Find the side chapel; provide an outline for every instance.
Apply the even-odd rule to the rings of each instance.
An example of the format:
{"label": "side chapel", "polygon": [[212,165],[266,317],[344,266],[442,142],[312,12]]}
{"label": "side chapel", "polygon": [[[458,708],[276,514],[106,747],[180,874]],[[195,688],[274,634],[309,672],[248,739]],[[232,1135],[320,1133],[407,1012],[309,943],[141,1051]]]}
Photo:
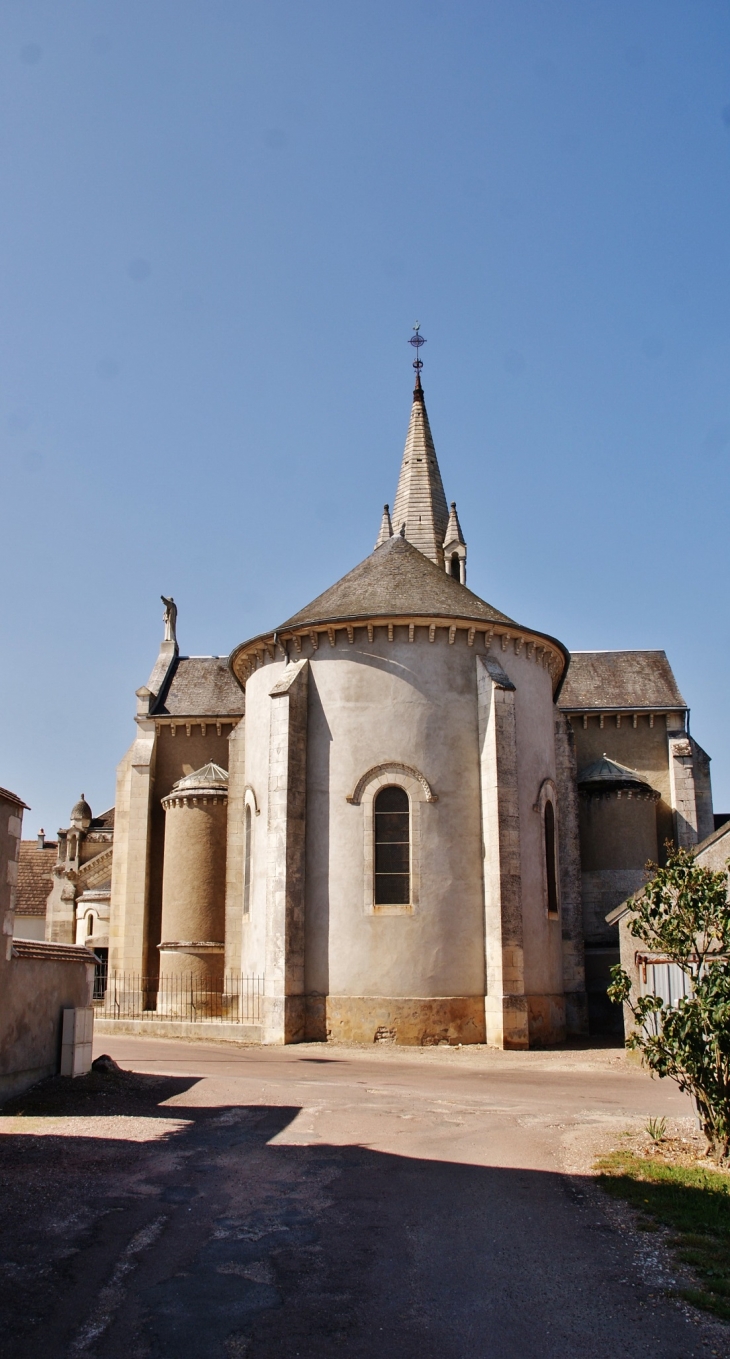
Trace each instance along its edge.
{"label": "side chapel", "polygon": [[[604,917],[643,881],[646,861],[661,856],[665,840],[691,846],[714,830],[708,758],[688,732],[687,708],[663,651],[570,653],[560,641],[499,611],[467,588],[467,547],[455,506],[447,504],[425,404],[418,358],[410,419],[393,511],[385,507],[374,551],[337,583],[274,629],[239,644],[229,657],[179,655],[174,601],[165,601],[166,634],[147,684],[137,690],[136,738],[119,766],[115,811],[95,822],[86,803],[76,805],[70,831],[62,833],[47,937],[92,940],[109,951],[109,972],[147,977],[191,975],[221,988],[226,973],[264,976],[262,1040],[271,1043],[333,1038],[368,1041],[385,1036],[403,1043],[476,1043],[519,1049],[613,1026],[617,1019],[605,995],[609,968],[618,958],[617,930]],[[93,870],[92,839],[104,862]]]}

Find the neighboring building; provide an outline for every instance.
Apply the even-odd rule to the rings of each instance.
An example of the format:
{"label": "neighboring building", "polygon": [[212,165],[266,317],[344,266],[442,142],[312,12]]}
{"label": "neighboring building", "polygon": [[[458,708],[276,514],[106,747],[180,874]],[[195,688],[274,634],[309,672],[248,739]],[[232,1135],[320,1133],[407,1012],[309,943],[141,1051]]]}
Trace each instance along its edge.
{"label": "neighboring building", "polygon": [[45,938],[67,944],[83,944],[98,956],[101,971],[105,976],[108,956],[112,863],[115,813],[113,808],[95,818],[83,795],[72,809],[69,827],[58,831],[57,851],[52,868],[52,888],[47,901]]}
{"label": "neighboring building", "polygon": [[[673,1003],[689,993],[688,979],[679,967],[662,956],[653,953],[629,932],[633,916],[631,899],[622,901],[609,915],[607,922],[610,928],[617,932],[619,941],[620,963],[631,979],[634,995],[655,994],[660,996],[668,1003]],[[694,848],[694,857],[699,865],[714,872],[727,872],[730,865],[730,819],[725,818],[719,826]],[[633,1025],[633,1017],[629,1008],[627,1004],[623,1008],[623,1029],[628,1037]]]}
{"label": "neighboring building", "polygon": [[[159,976],[225,989],[227,974],[265,975],[264,1042],[330,1037],[422,1043],[483,1041],[516,1049],[586,1032],[589,1003],[596,1028],[613,1022],[604,989],[618,938],[604,922],[607,911],[643,880],[646,858],[660,854],[664,838],[691,845],[712,821],[709,762],[687,732],[686,707],[663,652],[579,653],[571,658],[563,645],[540,630],[516,622],[466,588],[467,546],[453,502],[449,513],[418,375],[393,514],[386,505],[373,554],[286,622],[236,647],[230,658],[179,656],[174,601],[165,599],[165,637],[149,681],[137,691],[137,737],[118,770],[109,939],[111,969],[152,994]],[[93,840],[91,810],[82,802],[74,811],[49,913],[49,937],[75,937],[85,909],[79,892]]]}
{"label": "neighboring building", "polygon": [[35,840],[21,841],[19,855],[17,897],[15,913],[14,938],[45,940],[47,902],[53,885],[53,869],[56,863],[58,846],[56,842],[46,840],[44,832],[40,831]]}
{"label": "neighboring building", "polygon": [[691,847],[711,832],[714,826],[708,756],[688,733],[688,710],[664,651],[574,652],[558,703],[569,719],[573,730],[577,759],[581,830],[582,897],[587,991],[592,1032],[621,1032],[620,1008],[610,1005],[606,997],[610,968],[619,961],[618,927],[605,921],[608,914],[646,881],[646,861],[664,863],[666,842]]}
{"label": "neighboring building", "polygon": [[0,951],[0,1100],[22,1092],[37,1081],[59,1070],[63,1009],[87,1008],[91,1000],[95,961],[86,949],[14,937],[16,896],[23,812],[28,807],[19,797],[0,788],[0,917],[2,921],[4,945]]}

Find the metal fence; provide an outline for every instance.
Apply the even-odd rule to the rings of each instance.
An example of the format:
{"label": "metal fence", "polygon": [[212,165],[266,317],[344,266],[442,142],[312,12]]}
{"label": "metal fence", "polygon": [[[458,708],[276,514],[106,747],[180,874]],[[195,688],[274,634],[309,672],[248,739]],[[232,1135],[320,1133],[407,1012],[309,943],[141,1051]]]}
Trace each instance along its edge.
{"label": "metal fence", "polygon": [[261,1018],[264,978],[260,976],[227,973],[219,980],[212,982],[193,974],[152,978],[130,973],[109,973],[103,995],[94,999],[95,1012],[98,1018],[129,1020],[247,1023],[258,1023]]}

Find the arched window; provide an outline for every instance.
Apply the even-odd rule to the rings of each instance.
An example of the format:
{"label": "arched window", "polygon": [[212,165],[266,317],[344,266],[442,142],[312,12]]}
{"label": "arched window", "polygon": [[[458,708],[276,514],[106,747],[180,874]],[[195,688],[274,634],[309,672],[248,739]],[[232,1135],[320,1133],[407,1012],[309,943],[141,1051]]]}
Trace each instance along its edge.
{"label": "arched window", "polygon": [[461,578],[460,560],[458,554],[454,553],[451,558],[451,577],[460,582]]}
{"label": "arched window", "polygon": [[94,931],[94,917],[91,912],[87,917],[86,921],[87,929],[87,936],[92,936]]}
{"label": "arched window", "polygon": [[546,870],[547,892],[547,903],[548,915],[558,915],[558,896],[556,862],[555,825],[555,814],[552,800],[546,800],[544,810],[545,863]]}
{"label": "arched window", "polygon": [[245,808],[244,827],[244,891],[243,910],[245,915],[250,914],[251,881],[252,818],[251,807],[247,804]]}
{"label": "arched window", "polygon": [[408,904],[410,900],[410,815],[408,794],[402,787],[390,786],[382,789],[376,796],[374,805],[375,837],[375,905],[397,905]]}

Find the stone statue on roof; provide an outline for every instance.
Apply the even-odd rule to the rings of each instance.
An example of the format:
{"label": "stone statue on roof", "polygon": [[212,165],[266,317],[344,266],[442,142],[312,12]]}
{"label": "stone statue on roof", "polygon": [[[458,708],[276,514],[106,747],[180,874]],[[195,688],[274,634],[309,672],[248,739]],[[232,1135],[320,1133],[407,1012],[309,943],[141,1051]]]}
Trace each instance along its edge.
{"label": "stone statue on roof", "polygon": [[163,617],[165,628],[164,641],[171,641],[177,643],[176,632],[177,607],[172,597],[161,596],[161,600],[165,606]]}

